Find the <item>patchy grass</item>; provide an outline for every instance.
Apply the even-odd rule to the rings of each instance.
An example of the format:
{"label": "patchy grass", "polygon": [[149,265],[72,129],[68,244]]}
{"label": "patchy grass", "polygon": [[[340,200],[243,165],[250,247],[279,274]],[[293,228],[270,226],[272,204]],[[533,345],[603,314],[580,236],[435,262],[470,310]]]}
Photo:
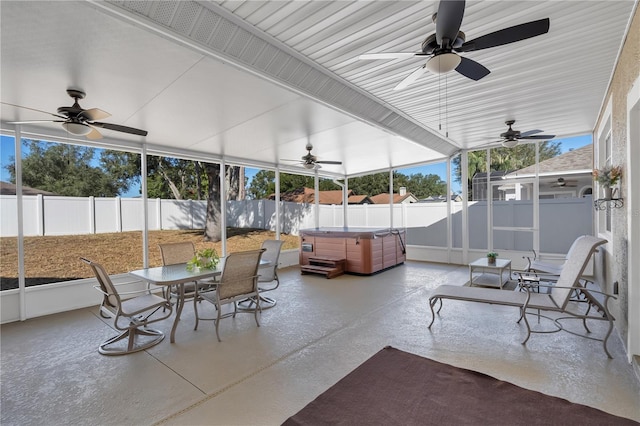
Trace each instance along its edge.
{"label": "patchy grass", "polygon": [[[110,274],[124,273],[142,267],[142,231],[135,232],[33,237],[25,237],[24,242],[26,286],[92,277],[92,270],[78,259],[82,257],[101,263]],[[213,243],[203,241],[203,230],[168,230],[164,231],[149,231],[149,263],[151,267],[162,265],[158,244],[165,243],[191,241],[195,244],[196,250],[209,247],[215,248],[218,253],[222,253],[221,242]],[[17,237],[2,237],[0,241],[0,272],[2,289],[17,288],[18,257]],[[227,236],[227,253],[257,249],[265,239],[275,239],[275,232],[258,229],[229,228]],[[299,237],[281,234],[281,239],[285,241],[283,250],[299,247]]]}

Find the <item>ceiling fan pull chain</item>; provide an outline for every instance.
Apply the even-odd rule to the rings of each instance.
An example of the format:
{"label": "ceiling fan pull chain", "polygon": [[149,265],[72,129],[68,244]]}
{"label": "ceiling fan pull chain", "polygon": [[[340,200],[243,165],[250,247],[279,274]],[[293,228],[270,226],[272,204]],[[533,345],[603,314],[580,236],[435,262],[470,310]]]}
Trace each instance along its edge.
{"label": "ceiling fan pull chain", "polygon": [[448,139],[448,133],[448,78],[446,74],[445,75],[445,134]]}
{"label": "ceiling fan pull chain", "polygon": [[442,126],[441,107],[441,74],[438,74],[438,103],[439,123],[439,131],[442,131]]}

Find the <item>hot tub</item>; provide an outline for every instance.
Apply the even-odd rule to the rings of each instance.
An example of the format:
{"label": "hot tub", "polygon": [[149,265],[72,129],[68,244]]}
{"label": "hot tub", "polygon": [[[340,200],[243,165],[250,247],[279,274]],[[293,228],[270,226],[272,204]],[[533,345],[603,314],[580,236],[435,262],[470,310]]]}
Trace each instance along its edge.
{"label": "hot tub", "polygon": [[309,265],[309,258],[335,258],[345,259],[345,272],[360,274],[371,274],[402,264],[406,259],[406,253],[405,244],[406,240],[404,230],[392,228],[351,228],[326,227],[322,228],[304,229],[300,231],[301,243],[299,265]]}

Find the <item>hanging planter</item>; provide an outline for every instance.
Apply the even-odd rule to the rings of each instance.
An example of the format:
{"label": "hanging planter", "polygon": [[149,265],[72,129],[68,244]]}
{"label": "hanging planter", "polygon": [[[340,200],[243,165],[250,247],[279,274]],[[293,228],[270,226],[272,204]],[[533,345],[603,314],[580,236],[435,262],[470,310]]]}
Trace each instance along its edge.
{"label": "hanging planter", "polygon": [[615,186],[620,179],[622,175],[622,166],[613,166],[609,165],[599,170],[594,170],[593,173],[594,179],[603,187],[604,195],[604,200],[611,200],[613,197],[613,193],[614,191],[613,186]]}

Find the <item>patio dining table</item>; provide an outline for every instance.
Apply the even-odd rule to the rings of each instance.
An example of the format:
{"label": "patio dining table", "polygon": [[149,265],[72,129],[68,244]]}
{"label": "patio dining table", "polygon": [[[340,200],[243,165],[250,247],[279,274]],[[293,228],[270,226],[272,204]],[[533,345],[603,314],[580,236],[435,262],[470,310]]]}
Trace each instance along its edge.
{"label": "patio dining table", "polygon": [[179,295],[176,305],[176,314],[170,336],[170,342],[175,344],[175,332],[180,319],[181,314],[184,304],[184,284],[189,282],[196,281],[221,275],[223,267],[222,261],[213,269],[200,269],[188,270],[186,264],[179,264],[141,269],[128,272],[130,275],[158,286],[166,286],[177,285]]}
{"label": "patio dining table", "polygon": [[[199,269],[187,270],[187,264],[178,264],[140,269],[128,272],[130,275],[158,286],[166,286],[177,285],[178,289],[178,299],[176,303],[176,313],[170,336],[170,342],[175,344],[175,334],[181,315],[184,304],[184,284],[190,282],[218,276],[222,274],[224,266],[224,258],[221,258],[215,269]],[[260,267],[268,266],[271,262],[260,260]]]}

